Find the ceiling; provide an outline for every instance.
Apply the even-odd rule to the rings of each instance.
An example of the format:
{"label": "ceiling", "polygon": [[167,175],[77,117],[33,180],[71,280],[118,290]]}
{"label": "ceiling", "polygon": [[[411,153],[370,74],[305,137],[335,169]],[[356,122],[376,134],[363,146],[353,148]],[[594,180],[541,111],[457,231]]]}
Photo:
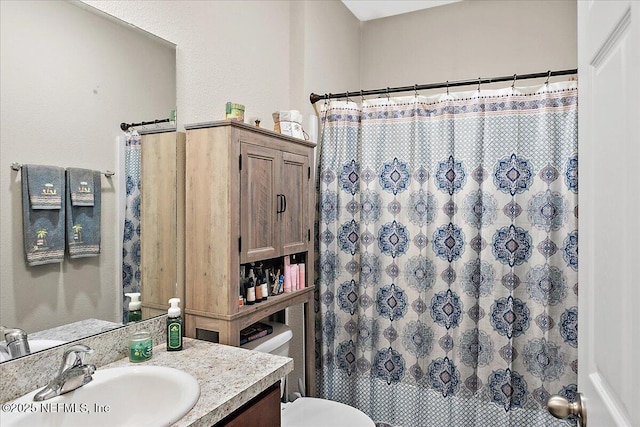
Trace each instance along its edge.
{"label": "ceiling", "polygon": [[462,0],[342,0],[346,7],[361,21],[366,21],[415,11],[456,2]]}

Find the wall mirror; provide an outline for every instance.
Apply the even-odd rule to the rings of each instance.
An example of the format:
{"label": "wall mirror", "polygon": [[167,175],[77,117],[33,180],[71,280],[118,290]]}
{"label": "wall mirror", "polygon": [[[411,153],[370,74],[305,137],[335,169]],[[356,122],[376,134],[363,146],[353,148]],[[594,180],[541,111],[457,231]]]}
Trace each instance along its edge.
{"label": "wall mirror", "polygon": [[[21,328],[34,337],[38,332],[91,319],[96,320],[97,328],[84,328],[77,333],[89,335],[121,324],[123,316],[122,239],[125,199],[123,148],[117,142],[123,140],[120,122],[131,123],[166,118],[175,107],[175,45],[107,15],[81,2],[4,1],[0,3],[1,82],[0,171],[0,324],[9,328]],[[65,258],[64,262],[30,267],[26,266],[23,239],[21,172],[10,168],[13,162],[20,164],[33,164],[83,168],[116,172],[112,178],[101,177],[101,252],[98,257],[74,259]]]}

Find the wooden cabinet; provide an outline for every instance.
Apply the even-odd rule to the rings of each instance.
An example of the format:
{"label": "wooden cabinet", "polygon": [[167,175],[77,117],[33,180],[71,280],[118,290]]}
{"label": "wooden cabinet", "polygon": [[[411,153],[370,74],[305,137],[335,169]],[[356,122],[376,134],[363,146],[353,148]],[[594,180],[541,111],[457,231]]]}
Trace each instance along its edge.
{"label": "wooden cabinet", "polygon": [[215,425],[215,427],[273,427],[281,425],[280,384],[280,380],[272,386],[220,422]]}
{"label": "wooden cabinet", "polygon": [[184,301],[184,216],[185,196],[184,192],[185,132],[165,132],[145,133],[141,135],[141,204],[140,209],[141,255],[141,286],[143,318],[147,319],[155,315],[166,314],[169,298],[177,297]]}
{"label": "wooden cabinet", "polygon": [[240,141],[240,164],[241,172],[240,211],[241,218],[240,231],[240,263],[246,263],[309,251],[311,236],[309,202],[311,174],[308,153],[302,154],[279,150]]}
{"label": "wooden cabinet", "polygon": [[[313,245],[311,231],[313,227],[314,191],[314,174],[310,171],[313,164],[314,144],[235,121],[221,121],[187,126],[186,150],[185,273],[185,328],[187,336],[194,338],[211,337],[211,331],[221,344],[239,345],[239,330],[261,319],[295,304],[305,304],[305,338],[308,393],[313,393],[314,340],[313,297]],[[306,287],[297,291],[270,297],[263,303],[239,307],[241,264],[277,258],[290,254],[301,254],[306,260]]]}

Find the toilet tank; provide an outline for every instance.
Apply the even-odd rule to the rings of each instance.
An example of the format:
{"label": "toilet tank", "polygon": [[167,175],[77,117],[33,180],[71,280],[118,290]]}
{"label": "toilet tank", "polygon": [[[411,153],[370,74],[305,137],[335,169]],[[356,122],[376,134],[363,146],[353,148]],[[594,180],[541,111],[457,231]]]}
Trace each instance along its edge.
{"label": "toilet tank", "polygon": [[265,321],[261,321],[261,323],[265,323],[270,325],[274,328],[272,333],[261,338],[242,345],[241,348],[288,357],[289,355],[289,344],[293,335],[291,329],[286,325],[280,323]]}
{"label": "toilet tank", "polygon": [[[240,347],[245,349],[268,353],[280,356],[289,357],[289,344],[293,334],[290,328],[286,325],[280,323],[264,321],[260,323],[265,323],[270,325],[274,328],[272,333],[261,338],[244,344]],[[281,378],[281,399],[284,395],[286,378]]]}

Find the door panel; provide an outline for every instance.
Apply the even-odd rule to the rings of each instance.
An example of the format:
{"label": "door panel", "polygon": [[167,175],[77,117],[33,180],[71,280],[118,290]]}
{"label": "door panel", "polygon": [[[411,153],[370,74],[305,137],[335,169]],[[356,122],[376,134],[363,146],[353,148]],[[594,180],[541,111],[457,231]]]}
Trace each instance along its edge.
{"label": "door panel", "polygon": [[241,182],[240,209],[241,239],[240,262],[245,263],[271,258],[278,256],[279,236],[277,232],[276,213],[277,194],[276,187],[279,174],[280,152],[276,150],[244,143],[241,146]]}
{"label": "door panel", "polygon": [[633,314],[633,305],[640,302],[637,267],[640,256],[637,243],[640,239],[640,229],[637,218],[640,207],[639,179],[636,171],[640,158],[638,91],[640,39],[638,22],[639,4],[633,1],[578,1],[579,79],[580,96],[579,117],[579,325],[579,391],[583,394],[588,417],[588,427],[640,425],[640,399],[637,363],[640,359],[639,316]]}
{"label": "door panel", "polygon": [[279,219],[281,226],[281,240],[283,248],[283,255],[306,251],[309,243],[308,213],[309,189],[309,169],[308,157],[291,153],[283,152],[282,172],[280,190],[286,201],[286,209],[280,214]]}

